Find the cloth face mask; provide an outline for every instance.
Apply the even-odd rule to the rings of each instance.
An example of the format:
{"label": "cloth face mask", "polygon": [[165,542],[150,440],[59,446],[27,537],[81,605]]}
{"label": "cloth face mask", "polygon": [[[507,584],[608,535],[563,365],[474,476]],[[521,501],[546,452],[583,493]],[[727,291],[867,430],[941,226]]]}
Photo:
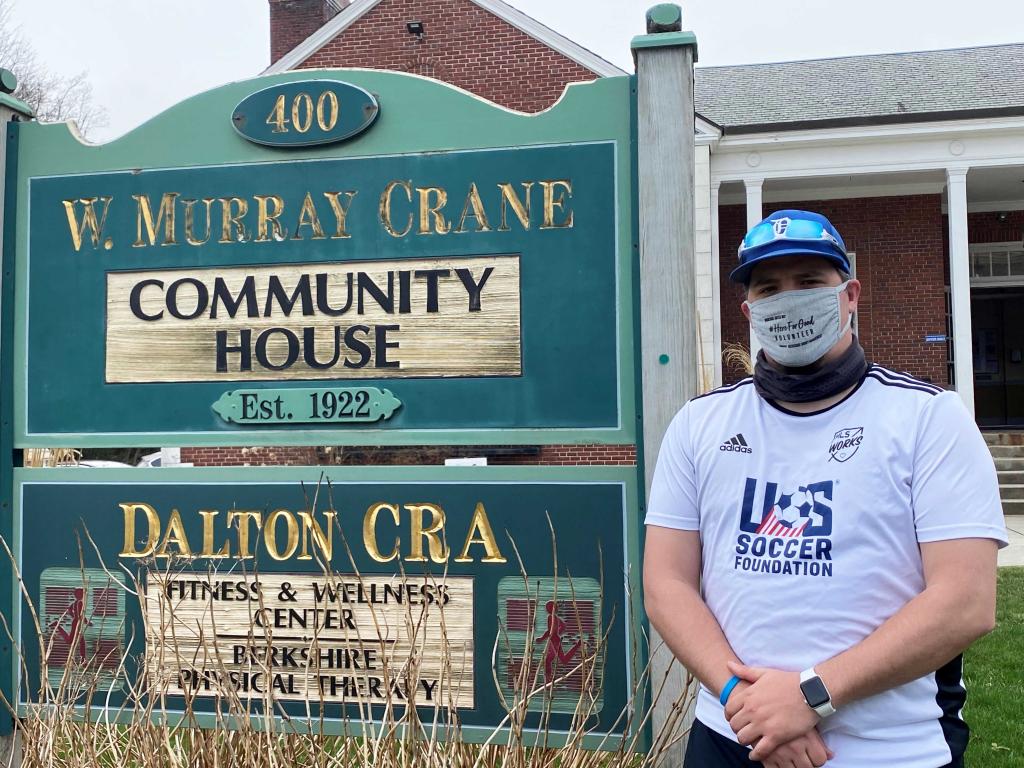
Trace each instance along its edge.
{"label": "cloth face mask", "polygon": [[809,365],[820,359],[835,345],[851,324],[852,313],[844,326],[840,324],[840,296],[848,285],[849,280],[838,286],[787,291],[752,302],[746,302],[755,334],[766,354],[780,365],[787,367],[801,367]]}

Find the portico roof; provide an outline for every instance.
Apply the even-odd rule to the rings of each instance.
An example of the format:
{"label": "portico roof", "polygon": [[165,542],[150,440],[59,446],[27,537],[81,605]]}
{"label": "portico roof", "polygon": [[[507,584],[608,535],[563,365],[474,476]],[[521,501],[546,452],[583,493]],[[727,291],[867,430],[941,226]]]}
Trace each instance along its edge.
{"label": "portico roof", "polygon": [[699,67],[695,70],[695,110],[724,128],[725,133],[741,133],[1001,116],[1024,115],[1024,43],[944,50],[872,55],[739,66]]}

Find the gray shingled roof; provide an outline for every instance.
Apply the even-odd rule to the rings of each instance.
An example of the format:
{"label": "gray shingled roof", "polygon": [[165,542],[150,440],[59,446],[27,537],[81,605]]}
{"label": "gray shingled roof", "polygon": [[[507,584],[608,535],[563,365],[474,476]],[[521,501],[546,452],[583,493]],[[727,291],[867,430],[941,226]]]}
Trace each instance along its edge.
{"label": "gray shingled roof", "polygon": [[1024,114],[1024,43],[960,49],[847,57],[768,64],[697,68],[695,72],[695,106],[698,113],[723,127],[728,131],[882,123],[998,114]]}

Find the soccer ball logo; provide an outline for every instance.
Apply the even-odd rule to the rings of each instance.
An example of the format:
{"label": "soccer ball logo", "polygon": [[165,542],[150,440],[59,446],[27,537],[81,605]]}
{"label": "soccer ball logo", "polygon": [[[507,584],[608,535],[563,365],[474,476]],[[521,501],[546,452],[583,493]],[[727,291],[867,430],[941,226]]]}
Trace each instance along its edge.
{"label": "soccer ball logo", "polygon": [[799,527],[807,518],[813,506],[813,495],[803,487],[797,491],[783,491],[772,511],[777,521],[789,528]]}

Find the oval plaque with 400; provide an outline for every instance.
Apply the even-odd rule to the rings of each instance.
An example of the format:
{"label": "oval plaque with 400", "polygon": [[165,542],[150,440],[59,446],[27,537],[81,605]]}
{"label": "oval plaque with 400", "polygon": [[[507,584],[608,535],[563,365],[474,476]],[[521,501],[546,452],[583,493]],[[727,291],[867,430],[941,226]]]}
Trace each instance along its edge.
{"label": "oval plaque with 400", "polygon": [[232,115],[232,125],[247,140],[263,145],[289,147],[300,147],[332,143],[348,139],[368,129],[377,118],[380,108],[375,97],[361,88],[344,82],[332,80],[305,80],[289,83],[282,83],[253,93],[238,104]]}

